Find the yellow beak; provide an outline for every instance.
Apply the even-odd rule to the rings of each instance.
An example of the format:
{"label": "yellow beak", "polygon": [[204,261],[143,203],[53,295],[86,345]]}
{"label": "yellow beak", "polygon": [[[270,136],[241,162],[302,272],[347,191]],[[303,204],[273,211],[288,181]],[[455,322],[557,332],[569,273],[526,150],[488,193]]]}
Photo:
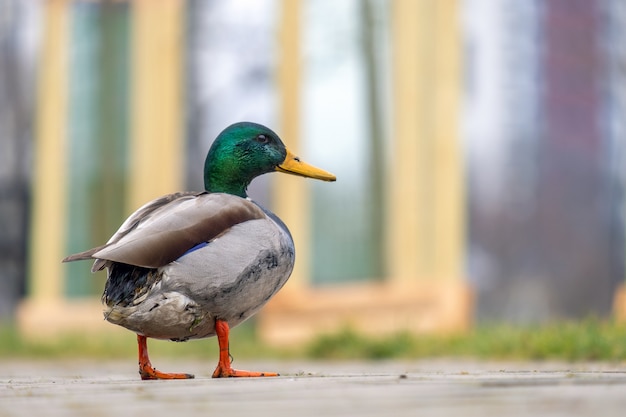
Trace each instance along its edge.
{"label": "yellow beak", "polygon": [[276,171],[285,173],[327,181],[335,181],[336,179],[335,175],[301,161],[299,157],[295,156],[291,151],[287,150],[287,154],[283,162],[276,167]]}

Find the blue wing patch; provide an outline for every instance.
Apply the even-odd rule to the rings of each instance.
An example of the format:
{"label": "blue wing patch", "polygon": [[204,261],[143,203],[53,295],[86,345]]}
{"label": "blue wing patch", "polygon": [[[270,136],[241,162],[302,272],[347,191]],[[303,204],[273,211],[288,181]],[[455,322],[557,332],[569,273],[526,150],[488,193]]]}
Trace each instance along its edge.
{"label": "blue wing patch", "polygon": [[181,257],[186,255],[194,251],[202,248],[208,245],[208,242],[202,242],[194,246],[185,252]]}

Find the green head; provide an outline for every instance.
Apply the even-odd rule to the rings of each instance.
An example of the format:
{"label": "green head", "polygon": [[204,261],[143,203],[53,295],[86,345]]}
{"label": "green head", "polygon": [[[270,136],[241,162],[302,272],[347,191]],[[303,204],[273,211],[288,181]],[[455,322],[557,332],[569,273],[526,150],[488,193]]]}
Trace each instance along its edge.
{"label": "green head", "polygon": [[204,180],[206,192],[223,192],[243,197],[247,197],[246,190],[251,181],[257,176],[274,171],[279,171],[329,181],[335,181],[334,175],[304,163],[288,151],[278,135],[268,128],[262,125],[248,122],[241,122],[229,126],[218,135],[208,152],[204,167]]}

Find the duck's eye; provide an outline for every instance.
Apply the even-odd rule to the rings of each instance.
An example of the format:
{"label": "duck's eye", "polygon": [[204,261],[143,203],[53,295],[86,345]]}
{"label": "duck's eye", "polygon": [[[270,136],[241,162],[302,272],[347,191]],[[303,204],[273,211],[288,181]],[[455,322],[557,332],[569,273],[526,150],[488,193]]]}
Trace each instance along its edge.
{"label": "duck's eye", "polygon": [[263,134],[261,134],[256,137],[256,141],[262,144],[266,144],[269,142],[269,138],[265,135]]}

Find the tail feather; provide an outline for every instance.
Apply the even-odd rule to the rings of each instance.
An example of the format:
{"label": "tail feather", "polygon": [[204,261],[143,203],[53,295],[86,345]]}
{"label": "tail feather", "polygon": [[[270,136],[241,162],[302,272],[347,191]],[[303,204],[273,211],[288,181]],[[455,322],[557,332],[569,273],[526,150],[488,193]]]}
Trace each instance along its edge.
{"label": "tail feather", "polygon": [[90,249],[89,250],[74,254],[70,255],[66,257],[62,260],[63,263],[67,262],[71,262],[75,261],[84,260],[94,259],[93,255],[100,250],[106,246],[107,245],[105,245]]}

